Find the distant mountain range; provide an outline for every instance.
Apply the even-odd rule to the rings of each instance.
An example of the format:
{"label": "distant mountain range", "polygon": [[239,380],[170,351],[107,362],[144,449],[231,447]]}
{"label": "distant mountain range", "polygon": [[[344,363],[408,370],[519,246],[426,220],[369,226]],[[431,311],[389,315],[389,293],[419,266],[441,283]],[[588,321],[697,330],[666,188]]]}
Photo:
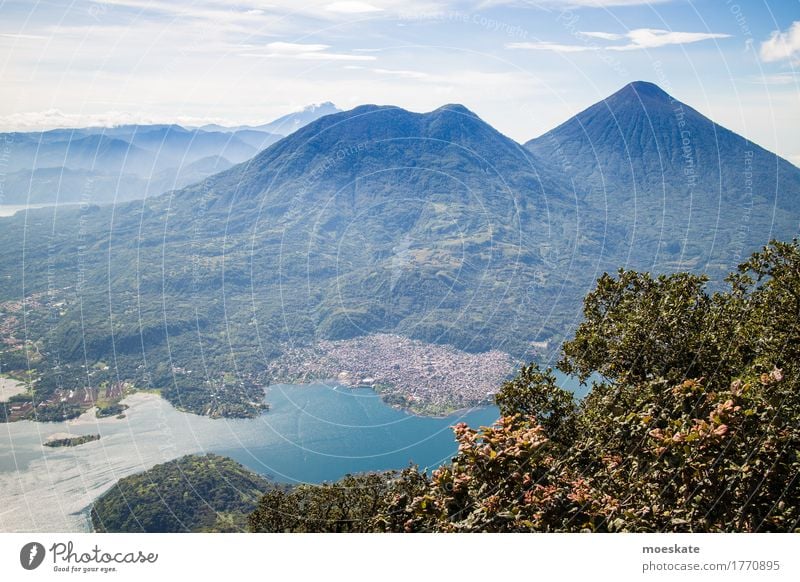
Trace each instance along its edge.
{"label": "distant mountain range", "polygon": [[229,132],[248,131],[264,132],[286,136],[296,131],[302,127],[324,116],[340,112],[342,111],[330,102],[324,102],[319,104],[314,104],[307,106],[300,111],[291,113],[278,118],[271,122],[262,125],[252,126],[244,125],[231,127],[211,124],[200,127],[203,131],[214,131]]}
{"label": "distant mountain range", "polygon": [[96,203],[119,202],[161,194],[166,191],[180,188],[253,157],[258,152],[321,116],[339,111],[332,103],[311,106],[257,127],[232,127],[210,126],[189,129],[176,125],[126,125],[109,128],[98,127],[54,130],[42,132],[0,134],[0,139],[8,148],[8,155],[3,168],[7,174],[1,204]]}
{"label": "distant mountain range", "polygon": [[[35,295],[39,306],[27,313],[25,337],[37,342],[38,391],[125,378],[141,386],[158,386],[175,405],[209,415],[225,401],[227,413],[247,412],[256,392],[247,388],[249,381],[264,381],[267,365],[297,347],[384,331],[473,351],[499,348],[521,358],[530,358],[534,344],[546,360],[581,319],[581,300],[601,273],[625,267],[664,272],[687,270],[707,272],[717,278],[770,239],[797,236],[800,217],[800,169],[717,125],[648,82],[631,84],[524,147],[503,135],[462,105],[447,105],[423,115],[394,107],[367,105],[324,116],[270,146],[251,159],[180,190],[126,205],[39,212],[4,220],[0,229],[0,272],[3,300]],[[1,358],[19,357],[7,349]]]}

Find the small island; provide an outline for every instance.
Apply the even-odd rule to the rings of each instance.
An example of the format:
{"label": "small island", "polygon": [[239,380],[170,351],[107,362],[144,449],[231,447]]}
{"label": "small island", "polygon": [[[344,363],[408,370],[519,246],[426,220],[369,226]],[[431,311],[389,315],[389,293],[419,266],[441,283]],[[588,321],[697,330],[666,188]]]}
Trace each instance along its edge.
{"label": "small island", "polygon": [[86,443],[99,440],[102,437],[98,434],[88,434],[90,435],[68,436],[61,437],[60,435],[56,435],[43,443],[44,446],[56,448],[59,447],[73,447],[82,445]]}

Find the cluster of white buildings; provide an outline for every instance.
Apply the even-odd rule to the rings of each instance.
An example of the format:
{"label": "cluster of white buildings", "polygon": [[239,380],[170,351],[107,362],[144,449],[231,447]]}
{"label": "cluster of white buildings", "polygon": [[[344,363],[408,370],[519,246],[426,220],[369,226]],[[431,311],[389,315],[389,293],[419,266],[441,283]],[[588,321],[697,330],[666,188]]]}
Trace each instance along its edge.
{"label": "cluster of white buildings", "polygon": [[348,340],[319,342],[314,348],[288,349],[285,355],[274,367],[273,374],[282,380],[305,381],[316,379],[333,379],[346,386],[373,386],[385,394],[397,396],[416,408],[438,410],[456,409],[487,401],[514,370],[513,360],[507,353],[495,350],[476,354],[461,351],[449,346],[430,344],[392,334],[376,334]]}

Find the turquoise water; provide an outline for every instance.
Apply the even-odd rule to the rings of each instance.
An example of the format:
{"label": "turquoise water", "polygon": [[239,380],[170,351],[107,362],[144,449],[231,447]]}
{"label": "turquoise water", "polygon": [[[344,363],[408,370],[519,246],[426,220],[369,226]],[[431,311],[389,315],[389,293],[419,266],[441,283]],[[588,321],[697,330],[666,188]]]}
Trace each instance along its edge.
{"label": "turquoise water", "polygon": [[[429,470],[449,461],[456,449],[452,428],[457,422],[464,422],[475,428],[490,425],[500,416],[495,405],[461,411],[441,418],[416,416],[388,406],[370,389],[351,389],[333,385],[313,384],[306,386],[278,385],[268,388],[266,399],[272,407],[269,412],[248,423],[248,432],[256,426],[261,434],[261,443],[243,446],[212,448],[213,452],[232,457],[249,468],[278,480],[288,482],[318,482],[337,479],[348,473],[404,468],[412,463]],[[559,384],[581,396],[587,391],[576,379],[558,374]]]}
{"label": "turquoise water", "polygon": [[266,397],[272,410],[255,421],[263,435],[263,443],[244,447],[215,447],[213,451],[233,458],[252,469],[281,481],[296,482],[318,482],[337,479],[347,473],[403,468],[412,462],[424,468],[434,468],[449,460],[456,448],[451,427],[460,421],[475,427],[492,424],[498,417],[498,410],[492,406],[463,411],[441,418],[417,416],[386,406],[372,390],[345,388],[320,384],[300,387],[278,385],[270,388]]}

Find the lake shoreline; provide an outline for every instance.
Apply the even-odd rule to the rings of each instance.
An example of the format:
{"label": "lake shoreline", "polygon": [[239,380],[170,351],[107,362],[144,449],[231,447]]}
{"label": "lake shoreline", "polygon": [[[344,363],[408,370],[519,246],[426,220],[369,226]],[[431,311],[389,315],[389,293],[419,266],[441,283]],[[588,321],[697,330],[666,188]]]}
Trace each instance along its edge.
{"label": "lake shoreline", "polygon": [[27,391],[27,386],[23,381],[6,376],[0,376],[0,403],[7,404],[11,397],[23,394]]}
{"label": "lake shoreline", "polygon": [[[442,418],[421,417],[387,406],[372,389],[333,387],[324,384],[292,385],[273,384],[266,391],[273,410],[253,419],[215,419],[178,411],[162,396],[140,391],[123,399],[129,407],[125,419],[97,418],[90,412],[62,423],[24,421],[7,424],[0,439],[0,499],[5,511],[0,514],[0,532],[89,531],[87,517],[95,500],[122,478],[189,454],[214,453],[235,460],[256,473],[283,484],[335,482],[346,474],[402,469],[411,463],[429,471],[451,460],[457,446],[451,427],[461,421],[477,427],[490,424],[499,416],[496,407],[488,407]],[[102,439],[75,447],[48,448],[41,444],[59,432],[73,435],[100,434]]]}
{"label": "lake shoreline", "polygon": [[[264,402],[265,407],[260,413],[245,417],[233,416],[223,416],[199,414],[192,410],[178,407],[162,396],[159,390],[136,390],[126,397],[136,394],[154,394],[161,398],[177,411],[184,413],[214,420],[228,420],[246,418],[257,418],[269,413],[270,403],[267,399],[267,393],[272,387],[291,385],[297,387],[311,386],[322,384],[335,388],[340,388],[348,390],[367,389],[379,396],[386,406],[415,417],[439,419],[494,405],[494,394],[481,401],[477,402],[473,405],[449,408],[442,410],[428,411],[423,407],[419,408],[413,405],[402,404],[391,400],[395,393],[378,384],[366,384],[352,385],[344,383],[338,378],[327,377],[319,378],[306,376],[301,378],[289,378],[276,380],[264,387]],[[588,385],[581,385],[578,380],[554,370],[559,380],[559,385],[575,394],[576,398],[582,398],[588,391]],[[24,420],[43,423],[63,422],[57,419],[37,420],[26,418],[16,418],[4,422],[18,422]],[[16,379],[0,378],[0,403],[3,403],[2,383],[4,379],[19,383]],[[94,406],[86,409],[81,416],[98,408]],[[17,394],[24,394],[26,390],[24,386]],[[125,403],[123,398],[119,404]]]}
{"label": "lake shoreline", "polygon": [[[270,404],[266,397],[267,391],[273,387],[280,386],[292,385],[298,388],[320,384],[348,390],[368,389],[378,395],[385,404],[394,409],[416,417],[440,419],[449,416],[492,405],[493,401],[487,400],[477,403],[473,406],[466,406],[433,412],[425,412],[425,409],[399,404],[387,399],[388,394],[375,385],[347,385],[336,379],[330,378],[307,378],[293,380],[277,381],[264,387],[264,408],[257,414],[244,417],[200,414],[190,409],[177,406],[164,397],[159,390],[135,390],[118,402],[125,405],[124,400],[135,394],[153,394],[162,399],[174,409],[179,412],[214,420],[225,420],[257,418],[270,412]],[[69,419],[36,419],[24,417],[17,417],[6,420],[0,418],[0,424],[8,424],[25,421],[46,424],[65,422],[98,410],[98,406],[91,406],[82,411],[80,415]],[[9,394],[7,397],[26,393],[27,388],[23,385],[19,391]],[[4,403],[2,388],[0,383],[0,404]],[[14,383],[19,381],[7,378]],[[5,379],[0,377],[0,382]]]}
{"label": "lake shoreline", "polygon": [[473,406],[466,406],[445,410],[444,412],[428,413],[410,406],[406,406],[389,401],[384,396],[386,395],[375,385],[347,385],[334,378],[321,378],[319,379],[311,379],[275,382],[266,386],[265,390],[275,387],[290,385],[300,388],[322,384],[330,387],[334,389],[340,388],[346,390],[370,390],[378,396],[379,396],[385,405],[393,409],[415,417],[424,418],[440,419],[457,414],[463,414],[478,409],[488,407],[494,405],[493,401],[486,400]]}

